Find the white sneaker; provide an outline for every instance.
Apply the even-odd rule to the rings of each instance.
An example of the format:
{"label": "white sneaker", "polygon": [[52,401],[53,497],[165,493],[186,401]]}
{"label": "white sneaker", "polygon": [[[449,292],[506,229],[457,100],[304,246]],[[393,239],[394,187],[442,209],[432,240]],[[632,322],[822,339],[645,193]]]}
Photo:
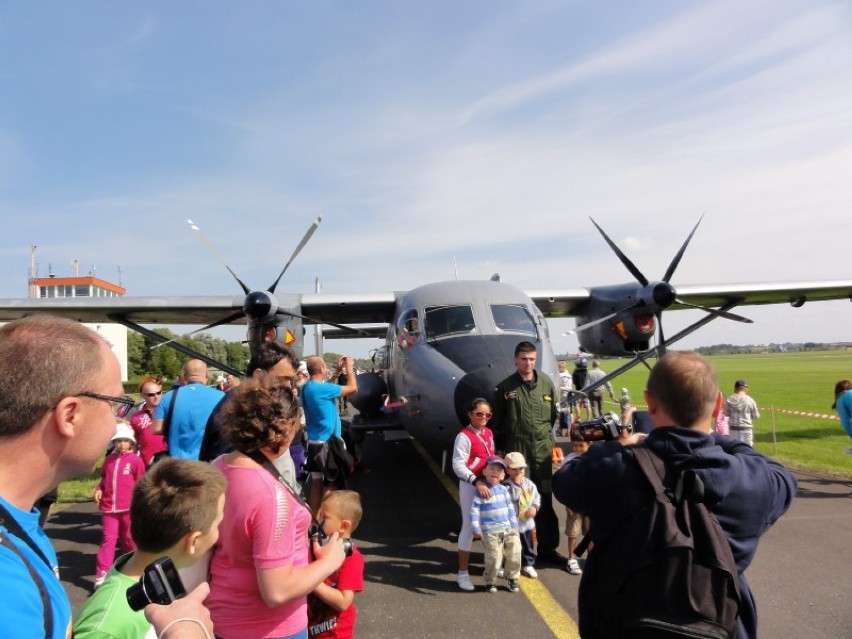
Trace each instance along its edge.
{"label": "white sneaker", "polygon": [[579,575],[583,572],[578,563],[576,559],[572,558],[567,561],[567,570],[570,574],[575,575]]}
{"label": "white sneaker", "polygon": [[100,587],[104,582],[106,577],[106,574],[102,574],[97,576],[94,582],[94,588],[96,589]]}
{"label": "white sneaker", "polygon": [[537,572],[533,566],[524,566],[521,571],[523,575],[531,579],[536,579],[538,576]]}
{"label": "white sneaker", "polygon": [[500,579],[504,578],[505,574],[504,568],[502,567],[498,569],[497,574],[497,578],[501,578]]}
{"label": "white sneaker", "polygon": [[469,572],[465,571],[466,572],[459,572],[457,575],[457,581],[459,588],[465,591],[474,591],[475,589],[470,579]]}

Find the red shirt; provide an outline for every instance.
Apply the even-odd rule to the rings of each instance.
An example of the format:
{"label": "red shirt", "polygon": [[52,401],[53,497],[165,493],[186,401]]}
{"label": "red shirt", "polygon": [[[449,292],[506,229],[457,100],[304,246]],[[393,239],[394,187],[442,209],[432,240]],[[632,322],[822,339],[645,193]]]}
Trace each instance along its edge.
{"label": "red shirt", "polygon": [[[308,599],[309,606],[308,617],[308,634],[309,638],[334,639],[353,639],[357,613],[354,600],[347,609],[341,612],[337,612],[312,593]],[[352,555],[346,558],[340,568],[325,580],[326,584],[338,590],[350,590],[356,593],[363,591],[364,558],[357,548],[353,546]]]}

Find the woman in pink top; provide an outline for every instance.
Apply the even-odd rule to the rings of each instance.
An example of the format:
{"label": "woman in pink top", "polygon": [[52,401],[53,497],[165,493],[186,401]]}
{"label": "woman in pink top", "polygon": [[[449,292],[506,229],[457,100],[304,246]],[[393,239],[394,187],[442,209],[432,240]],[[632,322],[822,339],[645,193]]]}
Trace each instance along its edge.
{"label": "woman in pink top", "polygon": [[313,543],[313,562],[308,537],[311,515],[301,499],[279,479],[271,462],[285,452],[299,425],[298,405],[288,380],[266,378],[244,382],[234,390],[220,412],[223,436],[233,447],[233,451],[213,461],[227,479],[224,516],[210,566],[210,594],[206,601],[214,623],[216,636],[225,639],[307,639],[307,615],[306,596],[341,565],[345,557],[342,541],[335,534],[325,546]]}

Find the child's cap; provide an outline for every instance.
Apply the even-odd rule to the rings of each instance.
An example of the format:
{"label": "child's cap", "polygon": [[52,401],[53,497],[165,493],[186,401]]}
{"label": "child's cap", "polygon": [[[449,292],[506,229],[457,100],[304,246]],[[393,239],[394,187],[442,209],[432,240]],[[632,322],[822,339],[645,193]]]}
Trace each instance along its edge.
{"label": "child's cap", "polygon": [[622,388],[621,390],[621,394],[624,395],[628,395],[629,393],[628,389],[626,388]]}
{"label": "child's cap", "polygon": [[308,370],[306,361],[303,360],[298,363],[297,373],[301,374],[308,375]]}
{"label": "child's cap", "polygon": [[497,455],[491,455],[486,460],[486,465],[494,464],[498,464],[506,468],[506,464],[505,460],[501,457]]}
{"label": "child's cap", "polygon": [[134,433],[131,427],[126,424],[122,423],[118,423],[116,427],[116,432],[112,439],[113,441],[119,439],[127,439],[136,444]]}
{"label": "child's cap", "polygon": [[510,452],[505,456],[505,460],[507,468],[514,469],[522,469],[527,467],[526,462],[524,456],[519,452]]}

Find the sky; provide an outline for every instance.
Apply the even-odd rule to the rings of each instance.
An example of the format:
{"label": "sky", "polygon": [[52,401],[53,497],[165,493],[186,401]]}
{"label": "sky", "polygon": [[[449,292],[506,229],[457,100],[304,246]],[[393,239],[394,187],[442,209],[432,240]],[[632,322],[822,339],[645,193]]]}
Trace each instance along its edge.
{"label": "sky", "polygon": [[[849,279],[847,227],[852,196],[852,4],[817,0],[541,2],[279,2],[9,2],[0,3],[0,297],[24,297],[33,244],[40,274],[72,275],[72,260],[106,280],[121,281],[131,295],[237,295],[240,287],[187,226],[193,218],[237,275],[252,287],[268,288],[315,217],[324,222],[282,280],[277,292],[312,292],[317,276],[328,293],[402,291],[436,280],[489,278],[494,272],[521,289],[574,288],[633,280],[588,220],[594,218],[650,280],[659,278],[699,217],[705,217],[672,280],[675,285]],[[717,320],[683,341],[680,346],[848,340],[852,306],[845,302],[740,309],[755,325]],[[550,323],[556,352],[575,350],[577,338],[562,335],[574,321]],[[671,312],[663,320],[669,336],[698,317],[695,312]],[[374,342],[326,347],[364,354]]]}

